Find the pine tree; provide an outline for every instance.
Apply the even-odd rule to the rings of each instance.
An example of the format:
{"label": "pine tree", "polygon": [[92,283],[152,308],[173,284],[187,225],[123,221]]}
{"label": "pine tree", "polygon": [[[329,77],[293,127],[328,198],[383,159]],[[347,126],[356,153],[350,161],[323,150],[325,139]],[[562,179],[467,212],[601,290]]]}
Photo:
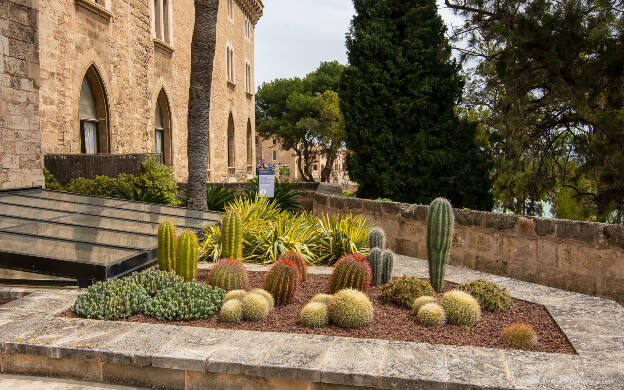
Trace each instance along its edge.
{"label": "pine tree", "polygon": [[490,164],[475,143],[476,125],[459,121],[454,110],[462,94],[463,80],[459,74],[460,66],[450,57],[450,48],[445,37],[446,28],[438,12],[435,0],[353,0],[356,12],[347,39],[349,65],[341,80],[341,105],[345,118],[347,147],[350,151],[347,162],[350,177],[359,184],[358,196],[373,199],[379,197],[400,201],[427,204],[435,197],[442,196],[450,199],[454,206],[488,210],[493,206],[491,191]]}

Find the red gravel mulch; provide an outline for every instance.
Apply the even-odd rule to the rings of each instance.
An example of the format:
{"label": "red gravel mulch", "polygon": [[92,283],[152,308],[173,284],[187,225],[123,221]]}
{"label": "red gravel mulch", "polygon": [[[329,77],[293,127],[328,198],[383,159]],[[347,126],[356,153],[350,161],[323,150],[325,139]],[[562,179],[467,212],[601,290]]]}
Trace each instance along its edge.
{"label": "red gravel mulch", "polygon": [[[425,327],[418,324],[409,309],[381,300],[381,287],[371,287],[368,294],[374,307],[374,320],[369,326],[359,329],[345,329],[332,325],[321,328],[313,329],[302,326],[299,322],[300,311],[315,294],[328,292],[328,275],[320,275],[310,274],[298,291],[293,303],[285,306],[276,306],[274,311],[264,320],[257,322],[242,322],[237,324],[223,323],[218,320],[218,315],[205,320],[181,321],[164,322],[141,314],[135,315],[123,321],[149,323],[162,323],[201,327],[294,333],[314,334],[362,338],[420,342],[437,344],[460,345],[512,349],[501,340],[500,334],[505,327],[515,322],[523,322],[531,325],[537,333],[538,342],[533,351],[574,354],[575,350],[545,308],[541,305],[515,299],[513,309],[499,313],[483,311],[480,322],[470,326],[447,325],[432,327]],[[265,272],[250,272],[250,288],[263,287]],[[199,271],[198,281],[205,281],[208,271]],[[77,317],[70,309],[60,314],[64,316]],[[444,291],[454,288],[455,284],[446,281]]]}

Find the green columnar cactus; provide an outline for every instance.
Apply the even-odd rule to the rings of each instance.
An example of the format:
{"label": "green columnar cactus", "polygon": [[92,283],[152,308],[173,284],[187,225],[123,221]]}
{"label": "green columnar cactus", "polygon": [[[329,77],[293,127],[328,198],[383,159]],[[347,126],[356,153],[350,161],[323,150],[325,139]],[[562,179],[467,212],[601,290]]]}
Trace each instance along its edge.
{"label": "green columnar cactus", "polygon": [[176,233],[175,226],[169,221],[165,220],[159,225],[157,238],[158,242],[157,254],[159,269],[162,271],[174,271],[176,262]]}
{"label": "green columnar cactus", "polygon": [[367,257],[371,270],[372,275],[371,284],[375,286],[382,284],[383,272],[383,261],[382,257],[383,253],[379,247],[372,247],[369,254]]}
{"label": "green columnar cactus", "polygon": [[222,241],[222,251],[221,258],[233,258],[242,261],[243,259],[242,251],[243,247],[243,227],[241,215],[235,210],[229,210],[223,217],[221,225]]}
{"label": "green columnar cactus", "polygon": [[275,299],[276,304],[280,305],[287,304],[293,301],[296,292],[299,287],[301,279],[301,276],[294,262],[289,259],[280,259],[267,271],[264,285],[264,289],[272,294]]}
{"label": "green columnar cactus", "polygon": [[330,292],[333,294],[342,289],[351,288],[366,292],[368,291],[371,281],[371,269],[367,259],[363,256],[358,254],[347,254],[340,258],[334,266],[334,270],[330,278]]}
{"label": "green columnar cactus", "polygon": [[390,281],[392,277],[394,258],[394,253],[389,250],[385,250],[382,255],[382,266],[381,279],[380,284],[385,284]]}
{"label": "green columnar cactus", "polygon": [[188,231],[182,233],[178,240],[177,244],[176,273],[183,278],[187,282],[195,280],[197,276],[197,263],[199,256],[199,248],[197,236],[194,232]]}
{"label": "green columnar cactus", "polygon": [[380,248],[382,251],[386,249],[386,239],[385,232],[379,227],[374,227],[370,232],[368,236],[369,246],[370,249],[376,248]]}
{"label": "green columnar cactus", "polygon": [[219,287],[227,291],[236,290],[245,290],[247,287],[249,278],[247,270],[241,262],[235,259],[225,258],[227,259],[220,259],[210,270],[207,277],[207,284],[214,286]]}
{"label": "green columnar cactus", "polygon": [[304,282],[307,278],[307,264],[304,258],[300,253],[293,251],[287,251],[282,254],[278,259],[288,259],[292,261],[295,265],[299,271],[301,276],[301,281]]}
{"label": "green columnar cactus", "polygon": [[446,264],[450,250],[453,232],[453,214],[452,207],[449,201],[443,198],[435,198],[430,205],[427,218],[427,250],[429,262],[429,272],[431,284],[436,292],[441,292],[444,280]]}

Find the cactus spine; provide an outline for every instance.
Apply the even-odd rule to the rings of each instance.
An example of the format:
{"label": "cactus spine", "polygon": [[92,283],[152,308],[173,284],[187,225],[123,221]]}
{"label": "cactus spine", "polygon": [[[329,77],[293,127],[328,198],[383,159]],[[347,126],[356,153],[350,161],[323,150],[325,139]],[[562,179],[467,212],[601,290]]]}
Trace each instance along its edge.
{"label": "cactus spine", "polygon": [[389,282],[392,277],[394,258],[394,253],[389,250],[385,250],[382,255],[382,260],[383,268],[381,274],[381,284],[385,284]]}
{"label": "cactus spine", "polygon": [[185,282],[188,282],[196,279],[197,273],[197,263],[199,255],[199,248],[197,236],[194,232],[186,231],[178,238],[177,248],[176,269],[177,274],[184,278]]}
{"label": "cactus spine", "polygon": [[158,245],[157,254],[159,269],[162,271],[175,271],[176,259],[176,233],[175,226],[169,221],[165,220],[159,225],[158,232]]}
{"label": "cactus spine", "polygon": [[243,232],[242,219],[240,213],[235,210],[229,210],[223,217],[221,225],[222,241],[222,251],[221,258],[233,258],[242,261],[243,257],[242,253],[243,247]]}
{"label": "cactus spine", "polygon": [[379,248],[382,250],[386,250],[386,239],[385,232],[379,227],[375,227],[370,231],[368,236],[369,246],[371,250],[374,248]]}
{"label": "cactus spine", "polygon": [[372,247],[367,258],[370,266],[372,275],[371,284],[375,286],[382,284],[383,274],[383,259],[382,257],[383,253],[381,248],[377,247]]}
{"label": "cactus spine", "polygon": [[347,254],[340,258],[334,266],[334,270],[330,278],[330,292],[333,294],[342,289],[350,288],[362,291],[367,292],[370,286],[371,280],[371,269],[367,259],[363,256],[358,254]]}
{"label": "cactus spine", "polygon": [[429,272],[431,284],[436,292],[441,292],[444,280],[446,264],[450,250],[453,232],[453,213],[451,205],[449,201],[443,198],[437,198],[432,201],[429,207],[427,219],[427,248],[429,263]]}
{"label": "cactus spine", "polygon": [[248,272],[242,263],[235,259],[225,258],[227,259],[220,259],[211,269],[208,274],[207,279],[208,284],[228,291],[237,290],[246,290],[248,283]]}
{"label": "cactus spine", "polygon": [[287,251],[282,254],[278,259],[288,259],[292,261],[299,271],[301,278],[302,282],[306,280],[307,276],[307,264],[304,258],[300,253],[293,251]]}
{"label": "cactus spine", "polygon": [[264,289],[272,294],[275,299],[275,303],[279,305],[287,304],[293,301],[296,292],[299,287],[301,279],[301,276],[294,262],[288,259],[282,259],[274,263],[267,273],[265,279]]}

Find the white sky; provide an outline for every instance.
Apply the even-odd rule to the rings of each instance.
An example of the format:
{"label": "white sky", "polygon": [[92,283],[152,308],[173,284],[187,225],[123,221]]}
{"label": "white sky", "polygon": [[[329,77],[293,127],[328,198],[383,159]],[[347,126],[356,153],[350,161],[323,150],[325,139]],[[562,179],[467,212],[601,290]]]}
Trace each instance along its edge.
{"label": "white sky", "polygon": [[[345,37],[354,12],[352,0],[264,0],[264,14],[258,23],[255,30],[255,75],[256,87],[275,78],[288,78],[296,76],[303,76],[317,68],[320,62],[336,60],[346,65]],[[444,5],[444,0],[437,0],[441,15],[447,24],[460,25],[462,20],[451,13]]]}

